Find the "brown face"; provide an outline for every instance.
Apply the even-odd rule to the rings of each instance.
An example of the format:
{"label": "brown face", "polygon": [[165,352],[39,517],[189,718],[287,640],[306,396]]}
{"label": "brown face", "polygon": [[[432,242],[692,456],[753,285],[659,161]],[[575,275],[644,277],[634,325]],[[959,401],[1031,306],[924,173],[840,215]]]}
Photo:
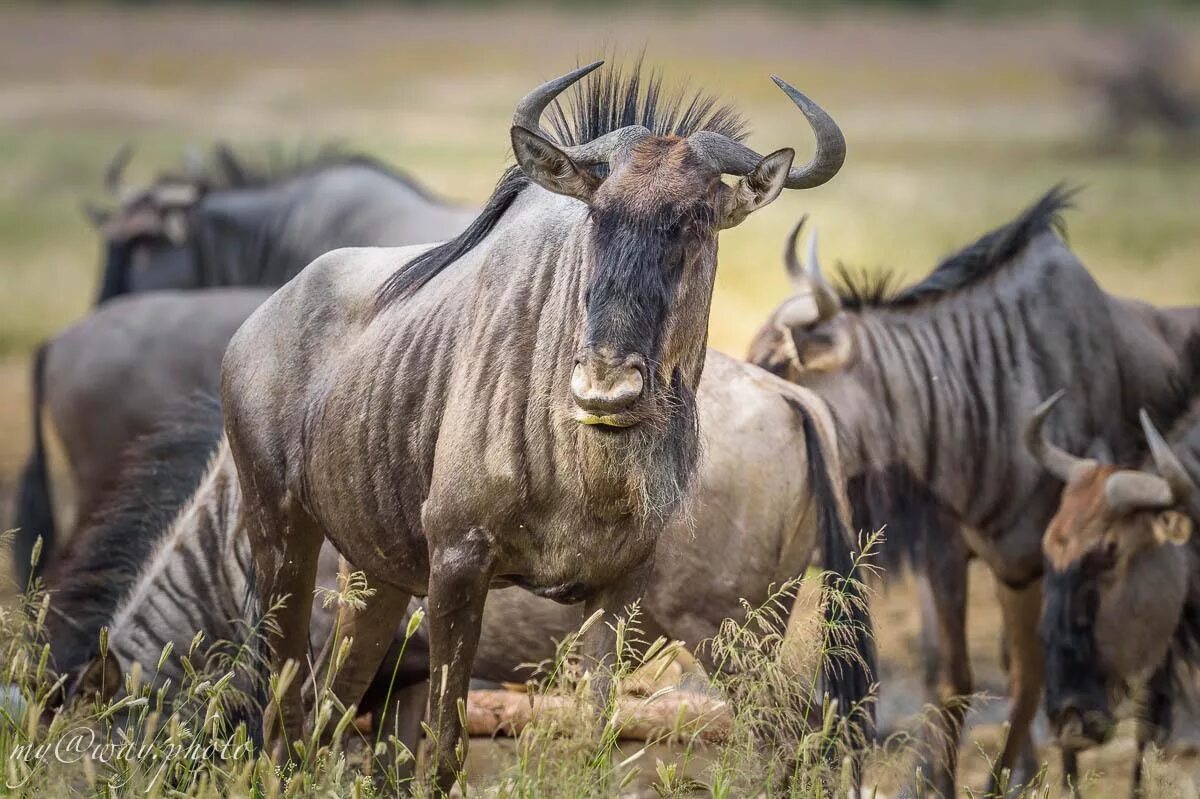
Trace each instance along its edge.
{"label": "brown face", "polygon": [[1192,521],[1178,510],[1157,508],[1112,508],[1110,479],[1122,470],[1107,465],[1095,465],[1073,476],[1065,487],[1058,512],[1052,520],[1042,544],[1046,562],[1045,595],[1041,631],[1046,653],[1046,712],[1059,738],[1075,749],[1107,740],[1114,724],[1111,703],[1147,677],[1164,660],[1187,594],[1188,562],[1184,551],[1174,544],[1187,540]]}
{"label": "brown face", "polygon": [[710,301],[715,278],[717,226],[722,195],[729,191],[715,171],[697,159],[684,139],[646,138],[614,158],[610,175],[597,189],[590,204],[593,263],[584,294],[585,319],[571,389],[582,421],[600,420],[619,427],[636,422],[657,389],[686,378],[690,384],[701,368]]}
{"label": "brown face", "polygon": [[602,179],[542,137],[519,127],[513,129],[513,149],[525,174],[545,188],[580,199],[589,206],[590,237],[588,272],[582,299],[584,311],[570,387],[577,422],[611,428],[628,428],[661,414],[681,393],[694,391],[703,364],[709,308],[715,278],[717,233],[774,199],[784,187],[794,154],[789,148],[770,154],[732,187],[722,182],[720,170],[699,155],[690,139],[645,134],[614,150],[607,161],[608,175]]}

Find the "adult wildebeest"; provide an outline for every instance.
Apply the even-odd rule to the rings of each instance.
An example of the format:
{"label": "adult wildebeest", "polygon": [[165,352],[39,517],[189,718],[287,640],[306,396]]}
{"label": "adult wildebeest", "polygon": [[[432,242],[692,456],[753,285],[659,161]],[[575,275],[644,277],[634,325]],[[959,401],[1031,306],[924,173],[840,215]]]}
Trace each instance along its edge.
{"label": "adult wildebeest", "polygon": [[395,246],[447,239],[461,232],[476,216],[477,210],[440,199],[405,175],[370,157],[326,150],[288,165],[259,167],[238,159],[229,148],[217,147],[218,170],[184,175],[164,175],[146,188],[122,188],[121,175],[129,150],[119,153],[105,181],[121,201],[117,211],[92,212],[104,241],[105,259],[98,304],[121,294],[152,290],[241,285],[280,286],[313,260],[333,248],[371,244]]}
{"label": "adult wildebeest", "polygon": [[[615,76],[579,92],[572,142],[559,147],[540,131],[541,113],[558,94],[600,65],[595,63],[539,87],[517,105],[511,135],[518,166],[505,174],[481,215],[462,236],[435,248],[341,250],[317,260],[258,309],[234,336],[224,359],[222,389],[228,439],[239,474],[262,600],[311,591],[321,544],[326,538],[376,586],[363,608],[348,612],[343,628],[354,637],[350,658],[333,680],[334,694],[355,703],[369,681],[412,594],[428,594],[434,775],[443,789],[454,782],[465,747],[457,705],[465,698],[488,586],[517,583],[549,598],[616,612],[642,592],[660,529],[684,509],[698,448],[694,395],[702,370],[719,229],[737,224],[784,190],[818,186],[836,174],[844,159],[844,140],[832,119],[786,83],[776,79],[817,133],[817,153],[807,166],[792,168],[792,149],[762,157],[738,141],[741,125],[730,112],[696,100],[681,113],[649,98],[639,107],[617,105],[625,94]],[[275,665],[304,660],[310,605],[292,602],[283,609],[271,646]],[[296,682],[265,722],[270,738],[282,729],[285,744],[299,737],[303,715],[300,687]],[[590,629],[592,655],[611,651],[614,632],[606,623]],[[744,176],[732,188],[719,180],[723,173]]]}
{"label": "adult wildebeest", "polygon": [[[220,148],[223,171],[185,177],[164,176],[145,189],[120,190],[120,172],[126,158],[119,155],[106,181],[124,199],[119,210],[97,217],[107,253],[99,301],[103,305],[118,295],[153,290],[240,286],[280,286],[322,253],[352,245],[399,245],[441,240],[459,234],[477,214],[474,210],[445,203],[388,166],[362,156],[326,153],[282,168],[258,169]],[[103,475],[120,447],[106,447],[128,431],[119,426],[109,429],[89,418],[99,407],[74,407],[66,414],[58,413],[53,400],[77,380],[89,380],[90,367],[74,358],[75,343],[63,340],[87,334],[70,330],[38,348],[33,367],[33,447],[21,474],[15,517],[18,578],[27,582],[29,555],[38,536],[44,539],[42,563],[49,562],[54,550],[57,527],[51,498],[42,410],[48,404],[55,427],[65,443],[78,496],[86,504],[99,484],[88,471],[95,465]],[[170,336],[217,335],[217,325],[203,330],[184,318]],[[106,335],[113,337],[113,347],[149,345],[153,342],[122,341],[120,328],[105,322]],[[101,460],[83,464],[75,458],[85,448]],[[131,307],[99,310],[102,314],[119,314]],[[170,367],[174,376],[189,367],[181,364]],[[134,395],[130,401],[135,406],[148,397]],[[96,357],[97,349],[88,347],[89,357]],[[170,313],[165,302],[157,312]]]}
{"label": "adult wildebeest", "polygon": [[1124,469],[1089,458],[1076,457],[1045,439],[1042,429],[1061,392],[1035,411],[1027,430],[1027,447],[1046,470],[1064,483],[1061,502],[1042,543],[1046,564],[1045,594],[1040,633],[1046,653],[1046,713],[1064,752],[1064,785],[1077,790],[1076,752],[1107,741],[1115,725],[1112,704],[1132,695],[1141,700],[1132,793],[1140,795],[1143,752],[1150,741],[1162,742],[1170,732],[1175,684],[1195,677],[1188,669],[1200,664],[1200,551],[1192,534],[1200,514],[1200,495],[1195,486],[1200,473],[1200,403],[1177,423],[1169,446],[1143,411],[1141,421],[1151,453],[1140,469]]}
{"label": "adult wildebeest", "polygon": [[[204,632],[205,649],[189,658],[200,672],[236,670],[235,689],[256,698],[254,644],[246,638],[258,625],[257,602],[246,603],[245,590],[251,584],[249,544],[240,532],[241,502],[227,448],[220,447],[221,422],[214,404],[202,403],[168,413],[168,421],[126,452],[96,511],[82,522],[72,552],[46,577],[53,604],[48,623],[55,670],[70,676],[71,691],[115,696],[135,663],[147,680],[161,686],[168,678],[177,689],[187,683],[180,657],[188,653],[196,631]],[[844,521],[831,419],[809,392],[720,354],[710,352],[697,400],[706,453],[698,478],[694,528],[681,520],[664,528],[640,621],[645,634],[682,639],[693,650],[716,634],[724,618],[743,618],[743,601],[757,607],[777,585],[804,572],[820,539],[825,555],[845,559],[852,544]],[[493,592],[487,604],[474,675],[495,681],[521,681],[530,675],[524,665],[553,657],[556,643],[580,627],[583,611],[515,589]],[[407,641],[394,694],[401,721],[419,721],[426,700],[413,692],[429,673],[423,634]],[[396,662],[386,658],[362,704],[389,733],[394,728],[384,704]],[[853,686],[850,675],[830,669],[839,702],[856,702],[867,686]],[[317,647],[333,624],[329,612],[315,603],[312,640]],[[97,636],[102,626],[108,626],[108,657],[98,658]],[[323,585],[331,585],[331,547],[323,549]],[[699,654],[709,668],[718,667],[705,647]],[[404,741],[413,746],[415,728],[409,723]],[[252,717],[253,704],[230,721]],[[834,658],[830,666],[845,670],[851,664]],[[165,661],[160,653],[169,642],[174,650]]]}
{"label": "adult wildebeest", "polygon": [[[217,368],[230,334],[271,291],[246,288],[154,293],[116,299],[75,327],[68,341],[72,360],[87,365],[68,380],[51,382],[51,408],[88,409],[87,421],[105,432],[101,451],[85,451],[72,460],[104,465],[86,472],[100,484],[78,533],[46,575],[59,614],[52,623],[79,616],[78,625],[53,634],[58,669],[75,673],[94,649],[99,626],[110,624],[110,647],[126,670],[134,661],[180,684],[174,671],[157,669],[158,654],[168,640],[182,654],[196,629],[203,629],[208,641],[239,640],[253,622],[231,625],[230,598],[248,578],[231,579],[228,573],[248,563],[248,549],[223,568],[196,569],[194,564],[232,551],[227,543],[239,515],[226,511],[226,523],[171,527],[170,503],[157,497],[154,487],[165,481],[179,505],[190,496],[219,437],[220,419],[208,423],[209,434],[184,449],[167,435],[137,446],[131,464],[119,456],[121,445],[159,426],[162,414],[194,392],[211,393],[217,388]],[[772,587],[803,573],[820,541],[828,569],[846,573],[853,541],[839,515],[841,483],[829,411],[806,390],[710,350],[696,397],[704,450],[695,497],[694,526],[681,520],[666,527],[659,542],[660,557],[648,584],[641,622],[648,632],[683,640],[693,649],[716,634],[723,619],[742,617],[742,600],[755,607],[765,602]],[[512,590],[497,593],[488,601],[475,675],[495,680],[522,680],[521,664],[541,661],[554,654],[554,644],[582,623],[581,610]],[[851,706],[867,693],[869,668],[833,657],[827,679],[842,707]],[[140,568],[156,540],[201,542],[172,550],[172,560],[190,548],[199,552],[175,569],[163,562],[153,572]],[[196,441],[209,414],[202,408],[179,431],[185,442]],[[123,614],[115,606],[122,596],[137,596],[126,603],[140,612]],[[192,582],[211,575],[214,583],[201,589]],[[79,436],[80,447],[97,443],[97,437]],[[866,618],[847,619],[856,633]],[[716,666],[706,648],[700,654],[710,668]],[[864,628],[856,648],[870,644]],[[165,442],[183,452],[164,455]],[[389,678],[393,670],[386,662],[380,671]],[[322,642],[323,634],[314,628],[312,640]],[[99,402],[118,394],[124,402]],[[111,346],[116,335],[126,346]]]}
{"label": "adult wildebeest", "polygon": [[[1070,196],[1056,188],[1008,224],[947,259],[925,280],[891,293],[887,282],[835,292],[824,280],[814,259],[807,271],[792,261],[796,293],[774,312],[751,346],[750,360],[813,389],[830,406],[836,421],[858,526],[890,531],[889,547],[908,535],[920,535],[922,556],[933,560],[962,550],[958,535],[995,573],[1010,655],[1010,730],[993,779],[1011,766],[1026,742],[1041,690],[1042,656],[1035,632],[1040,607],[1041,535],[1056,506],[1059,489],[1021,447],[1021,421],[1048,391],[1064,386],[1088,386],[1072,395],[1070,412],[1058,415],[1052,434],[1077,450],[1100,438],[1122,453],[1136,451],[1139,443],[1130,431],[1140,406],[1151,407],[1157,418],[1170,422],[1182,412],[1198,369],[1186,352],[1200,325],[1200,309],[1163,310],[1105,294],[1053,229]],[[929,580],[949,666],[942,707],[930,731],[931,773],[920,775],[930,789],[953,796],[957,742],[971,684],[965,646],[965,557],[952,555],[948,580]],[[932,575],[939,563],[921,566]]]}

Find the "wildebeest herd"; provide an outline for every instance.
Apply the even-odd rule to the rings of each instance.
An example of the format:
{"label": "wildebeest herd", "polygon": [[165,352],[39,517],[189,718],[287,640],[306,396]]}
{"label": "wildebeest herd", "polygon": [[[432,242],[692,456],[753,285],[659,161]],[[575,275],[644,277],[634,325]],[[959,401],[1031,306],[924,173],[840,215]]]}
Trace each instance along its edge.
{"label": "wildebeest herd", "polygon": [[[1139,750],[1167,733],[1176,693],[1200,655],[1200,559],[1191,538],[1200,476],[1200,308],[1159,308],[1105,294],[1062,238],[1060,217],[1072,195],[1058,187],[912,284],[822,274],[813,233],[806,258],[797,255],[802,219],[784,248],[793,291],[764,322],[744,362],[706,348],[719,234],[790,190],[819,187],[842,169],[847,146],[833,118],[785,81],[774,80],[815,132],[816,154],[800,167],[787,147],[764,156],[747,147],[743,118],[705,95],[666,97],[658,79],[592,64],[538,87],[517,104],[510,135],[515,159],[481,210],[453,207],[372,159],[328,155],[279,173],[261,174],[221,148],[217,173],[165,177],[94,216],[106,244],[102,288],[94,313],[40,347],[32,368],[34,441],[18,497],[15,565],[26,582],[36,550],[52,603],[47,625],[55,671],[68,677],[61,700],[118,695],[133,664],[178,686],[192,639],[262,644],[263,661],[244,670],[244,719],[281,760],[303,733],[317,683],[416,741],[427,718],[429,777],[444,791],[458,778],[466,748],[459,709],[472,677],[514,681],[594,612],[605,614],[583,637],[598,696],[616,644],[615,619],[640,598],[645,627],[695,648],[820,556],[832,584],[852,597],[824,608],[846,640],[824,663],[823,690],[861,743],[871,737],[874,654],[863,584],[860,532],[883,529],[882,563],[910,561],[921,583],[937,653],[928,688],[936,706],[913,791],[954,796],[957,747],[972,687],[965,635],[966,563],[979,557],[996,575],[1011,677],[1010,727],[989,790],[1033,777],[1032,723],[1042,696],[1073,785],[1076,752],[1111,736],[1117,702],[1141,699]],[[331,610],[298,598],[334,581],[340,558],[373,588],[362,602]],[[267,702],[262,671],[312,661],[317,674]],[[51,427],[67,453],[70,486],[50,488],[46,438]],[[426,626],[405,644],[406,619],[422,597]],[[122,152],[106,178],[121,190]]]}

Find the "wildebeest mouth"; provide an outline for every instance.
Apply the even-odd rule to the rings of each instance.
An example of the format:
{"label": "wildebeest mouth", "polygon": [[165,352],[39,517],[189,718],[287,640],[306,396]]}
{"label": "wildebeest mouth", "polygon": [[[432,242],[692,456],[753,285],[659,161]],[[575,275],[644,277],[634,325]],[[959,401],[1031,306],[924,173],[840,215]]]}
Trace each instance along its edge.
{"label": "wildebeest mouth", "polygon": [[1115,726],[1111,717],[1103,713],[1093,712],[1082,714],[1078,712],[1067,712],[1054,727],[1054,735],[1060,747],[1068,751],[1082,751],[1106,743],[1112,736]]}
{"label": "wildebeest mouth", "polygon": [[625,413],[613,414],[596,414],[577,408],[574,414],[574,418],[578,423],[603,429],[604,428],[624,429],[637,425],[641,420],[632,414]]}

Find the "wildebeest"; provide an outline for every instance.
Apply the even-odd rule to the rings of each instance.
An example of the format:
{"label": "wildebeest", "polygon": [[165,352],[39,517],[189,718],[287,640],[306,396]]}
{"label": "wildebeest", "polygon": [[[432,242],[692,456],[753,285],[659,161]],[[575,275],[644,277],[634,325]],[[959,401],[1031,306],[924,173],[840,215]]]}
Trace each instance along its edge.
{"label": "wildebeest", "polygon": [[[47,342],[37,353],[34,372],[33,410],[36,477],[27,466],[18,523],[24,525],[16,538],[14,561],[22,584],[28,579],[30,554],[39,535],[43,541],[41,564],[52,563],[60,547],[69,545],[73,518],[55,523],[46,469],[44,425],[49,421],[63,448],[69,470],[69,485],[55,486],[56,499],[71,493],[71,501],[57,504],[84,514],[94,507],[115,469],[123,447],[151,429],[157,416],[172,403],[201,388],[214,394],[219,380],[220,355],[236,328],[269,294],[269,290],[231,288],[200,291],[165,291],[115,298]],[[65,531],[64,542],[55,537],[57,529]]]}
{"label": "wildebeest", "polygon": [[[320,258],[269,299],[236,333],[225,356],[221,386],[227,434],[239,474],[261,598],[306,595],[312,588],[321,542],[327,538],[376,588],[363,607],[347,612],[342,629],[354,637],[350,657],[331,683],[337,696],[357,702],[412,595],[428,594],[432,723],[437,732],[430,764],[440,786],[454,783],[465,747],[457,705],[465,698],[488,586],[517,583],[544,596],[616,613],[643,591],[659,532],[685,505],[699,448],[694,396],[702,370],[719,230],[739,223],[784,190],[818,186],[834,176],[844,160],[844,140],[831,117],[777,78],[816,132],[817,152],[810,164],[793,168],[790,148],[762,157],[741,143],[737,117],[704,101],[669,110],[654,100],[621,109],[619,77],[593,83],[577,97],[575,135],[561,148],[540,131],[541,113],[558,94],[600,65],[594,64],[542,85],[518,104],[510,134],[518,166],[505,174],[479,218],[460,237],[435,248],[344,250]],[[310,608],[302,601],[285,606],[270,644],[275,665],[304,659]],[[284,744],[299,737],[304,713],[297,683],[265,722],[269,739],[282,732]],[[615,633],[606,623],[590,629],[592,655],[611,652]],[[719,180],[723,173],[743,176],[732,188]]]}
{"label": "wildebeest", "polygon": [[[905,536],[918,536],[922,558],[935,558],[963,549],[956,539],[962,531],[967,548],[987,563],[995,575],[1010,655],[1010,730],[996,770],[1010,768],[1025,745],[1042,686],[1042,655],[1035,631],[1040,607],[1041,535],[1057,504],[1059,488],[1021,447],[1021,422],[1043,397],[1060,387],[1080,387],[1052,425],[1051,435],[1078,451],[1096,439],[1108,441],[1117,453],[1137,452],[1139,441],[1129,432],[1141,406],[1169,424],[1183,411],[1197,370],[1188,348],[1200,326],[1200,309],[1160,309],[1105,294],[1054,230],[1070,195],[1056,188],[1008,224],[945,260],[924,280],[895,292],[885,280],[873,286],[850,280],[839,294],[827,284],[814,260],[810,270],[792,268],[797,292],[774,312],[751,345],[750,360],[815,390],[835,414],[857,526],[868,530],[884,526],[891,535],[884,547],[902,545]],[[931,772],[922,776],[931,790],[953,796],[958,736],[966,708],[961,699],[972,691],[965,646],[965,557],[954,556],[948,580],[925,565],[949,662],[942,691],[943,706],[930,732]]]}
{"label": "wildebeest", "polygon": [[146,188],[122,188],[120,177],[127,149],[110,168],[106,182],[121,201],[116,211],[93,213],[104,242],[105,258],[98,304],[121,294],[151,290],[243,285],[280,286],[320,255],[335,248],[366,243],[393,246],[443,240],[461,232],[476,216],[476,209],[447,202],[435,196],[407,176],[370,157],[327,150],[287,165],[259,167],[238,159],[228,148],[217,148],[219,171],[184,175],[164,175]]}
{"label": "wildebeest", "polygon": [[[226,448],[220,448],[220,419],[214,403],[188,404],[187,415],[173,409],[118,462],[116,479],[103,494],[98,510],[82,521],[74,549],[47,577],[53,610],[48,621],[55,668],[71,677],[74,692],[113,694],[136,663],[146,679],[184,684],[180,660],[197,631],[203,631],[207,657],[191,657],[194,667],[226,670],[233,655],[242,652],[234,687],[255,698],[253,645],[247,638],[259,619],[257,602],[245,603],[250,560],[248,540],[239,534],[240,502]],[[757,607],[777,585],[804,572],[819,541],[824,553],[846,558],[851,544],[845,522],[830,415],[804,390],[715,352],[710,352],[697,400],[707,453],[698,476],[694,528],[680,520],[664,529],[640,620],[645,635],[678,638],[694,649],[713,636],[724,618],[742,619],[742,600]],[[558,642],[582,624],[583,611],[514,589],[493,592],[487,604],[474,675],[496,681],[521,681],[530,675],[524,665],[550,659]],[[397,683],[401,720],[418,720],[426,702],[410,690],[428,674],[424,637],[407,641]],[[396,662],[383,662],[363,704],[388,731],[394,729],[383,704]],[[311,639],[318,648],[333,619],[316,604]],[[97,656],[97,634],[108,626],[109,657]],[[332,584],[328,545],[323,551],[323,586]],[[699,654],[709,668],[717,667],[706,647]],[[174,654],[160,665],[162,648],[169,642]],[[848,678],[831,671],[828,677],[850,687]],[[839,702],[858,701],[853,694],[842,693]],[[248,718],[254,704],[232,720]]]}
{"label": "wildebeest", "polygon": [[[87,473],[108,478],[96,484],[97,499],[87,506],[133,508],[115,516],[128,524],[101,523],[114,512],[86,513],[77,539],[48,570],[47,581],[60,611],[92,622],[54,636],[59,668],[78,672],[82,655],[94,647],[99,626],[113,622],[110,647],[123,658],[125,671],[136,658],[149,673],[168,639],[182,652],[195,629],[203,628],[208,641],[233,640],[247,629],[228,625],[227,602],[211,602],[213,593],[229,594],[233,579],[200,591],[184,579],[183,601],[154,604],[160,608],[183,607],[176,618],[121,616],[119,626],[105,610],[136,572],[141,596],[179,594],[179,588],[154,584],[175,571],[168,567],[151,574],[135,568],[150,547],[139,542],[167,535],[171,515],[149,487],[171,474],[180,505],[198,483],[208,457],[205,449],[151,458],[154,466],[142,466],[139,459],[159,452],[161,436],[135,448],[132,459],[120,456],[120,445],[161,426],[162,415],[193,392],[215,393],[218,366],[229,336],[271,290],[243,288],[205,291],[159,292],[116,299],[77,325],[71,339],[72,360],[91,365],[66,382],[51,382],[51,407],[89,408],[88,421],[105,432],[102,450],[82,453],[78,460],[104,465]],[[694,524],[673,523],[663,531],[654,572],[647,588],[642,623],[647,632],[684,640],[693,649],[716,634],[723,619],[741,617],[743,599],[754,607],[764,602],[772,587],[803,573],[819,543],[830,569],[843,572],[853,541],[839,515],[841,482],[829,412],[808,391],[711,350],[696,394],[704,452],[695,497]],[[487,604],[475,675],[498,681],[523,679],[522,665],[550,658],[555,644],[582,623],[581,610],[512,590],[495,593]],[[832,659],[829,680],[842,707],[850,706],[866,693],[869,668]],[[233,531],[212,527],[170,527],[172,537],[207,535],[219,543]],[[189,431],[204,431],[204,407],[178,431],[188,440]],[[215,450],[219,419],[199,441]],[[184,574],[221,574],[224,570],[182,568]],[[138,629],[139,649],[119,643]],[[200,552],[226,553],[226,545],[215,542]],[[218,614],[196,618],[189,614],[210,607]],[[122,564],[124,579],[114,579],[112,562]],[[124,403],[99,402],[120,392]],[[111,347],[114,334],[122,335],[125,346]],[[95,438],[80,437],[80,447],[97,443]],[[854,666],[857,677],[834,673]],[[315,628],[311,639],[320,642],[324,636]],[[149,506],[144,514],[136,510],[140,501]],[[848,619],[856,628],[867,620]]]}
{"label": "wildebeest", "polygon": [[[459,234],[477,214],[475,210],[446,203],[388,166],[364,156],[327,153],[280,168],[260,169],[220,149],[224,173],[162,177],[146,189],[120,190],[120,155],[106,180],[123,199],[122,206],[98,219],[107,254],[99,300],[103,307],[121,294],[171,289],[282,285],[318,256],[338,247],[354,245],[399,245],[441,240]],[[51,557],[56,531],[41,413],[45,403],[66,446],[73,476],[84,503],[95,497],[88,492],[99,485],[88,470],[107,468],[120,447],[110,447],[124,427],[107,428],[90,418],[93,413],[114,413],[95,404],[64,411],[53,403],[76,380],[88,380],[93,366],[77,361],[78,338],[91,328],[87,321],[41,346],[33,357],[33,446],[20,479],[14,526],[18,529],[16,562],[22,584],[28,579],[28,556],[38,535],[45,539],[43,564]],[[172,337],[227,335],[213,326],[203,329],[182,318]],[[190,367],[180,363],[161,376],[135,376],[138,381],[155,380],[158,388]],[[116,406],[113,396],[135,406],[153,398],[124,392],[118,390],[102,401]],[[154,344],[121,340],[120,327],[104,323],[114,347]],[[98,309],[107,315],[150,308],[149,304]],[[84,447],[102,459],[89,464],[75,460]],[[110,355],[87,346],[88,358],[123,357],[116,350]],[[170,313],[166,301],[151,312]],[[205,368],[216,370],[220,365],[206,362]]]}
{"label": "wildebeest", "polygon": [[1200,496],[1195,483],[1200,474],[1200,403],[1177,423],[1168,445],[1144,411],[1140,419],[1151,453],[1139,469],[1126,469],[1068,453],[1044,438],[1041,427],[1062,393],[1051,398],[1035,412],[1027,429],[1027,447],[1046,470],[1064,483],[1060,507],[1049,525],[1042,545],[1046,563],[1045,594],[1040,633],[1046,654],[1046,713],[1064,752],[1064,779],[1077,789],[1076,752],[1107,741],[1115,725],[1113,704],[1130,695],[1140,702],[1133,794],[1140,793],[1143,752],[1149,742],[1162,742],[1170,732],[1175,683],[1195,676],[1186,670],[1200,663],[1200,551],[1192,534],[1200,513]]}

